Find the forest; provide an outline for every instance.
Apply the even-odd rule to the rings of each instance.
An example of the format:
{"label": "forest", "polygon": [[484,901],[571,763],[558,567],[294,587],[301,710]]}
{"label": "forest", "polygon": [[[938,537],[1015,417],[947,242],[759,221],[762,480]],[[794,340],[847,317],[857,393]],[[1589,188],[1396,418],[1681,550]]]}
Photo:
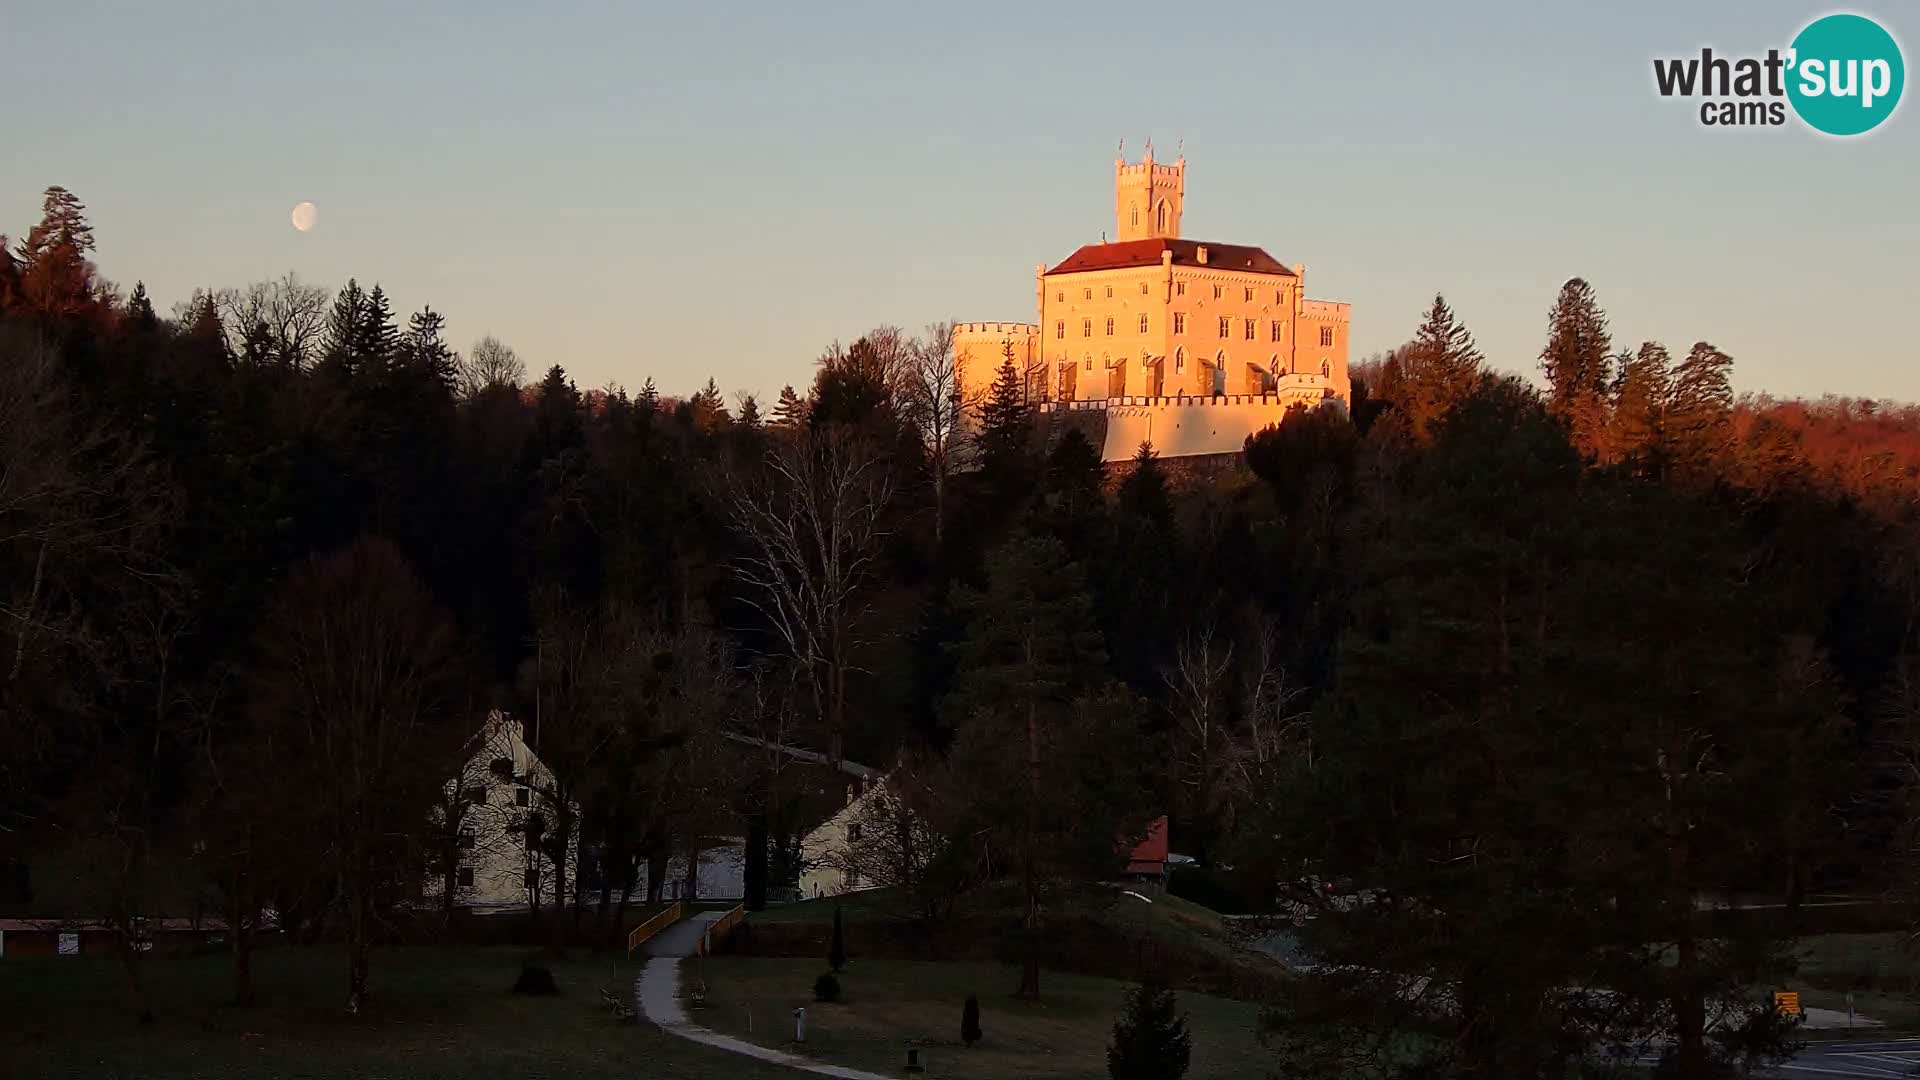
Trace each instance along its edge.
{"label": "forest", "polygon": [[[1443,297],[1406,317],[1407,344],[1354,367],[1352,401],[1292,411],[1221,474],[1192,479],[1145,447],[1123,468],[1034,410],[1009,359],[982,401],[961,399],[946,329],[880,328],[792,363],[798,378],[772,402],[726,395],[687,358],[633,356],[675,386],[578,388],[558,357],[526,361],[493,337],[457,352],[431,306],[406,316],[378,284],[315,285],[293,276],[198,293],[168,313],[103,276],[81,199],[56,186],[21,240],[0,240],[0,902],[32,908],[38,866],[54,854],[86,867],[87,912],[133,937],[182,873],[233,928],[236,998],[248,997],[247,934],[270,909],[283,935],[346,942],[348,1008],[366,1007],[374,944],[451,918],[474,740],[495,713],[541,717],[535,750],[550,772],[513,826],[530,855],[530,897],[591,928],[626,903],[656,900],[666,861],[721,836],[746,836],[749,907],[798,876],[804,793],[741,737],[883,768],[889,787],[853,859],[928,921],[971,890],[1006,887],[1034,935],[1059,889],[1112,874],[1115,844],[1163,813],[1207,892],[1250,912],[1312,911],[1301,941],[1320,960],[1273,1018],[1275,1050],[1331,1069],[1406,1051],[1405,1030],[1443,1031],[1418,1049],[1437,1075],[1520,1076],[1666,1037],[1679,1076],[1776,1051],[1786,1034],[1750,991],[1787,967],[1809,898],[1836,892],[1906,905],[1920,877],[1920,407],[1861,399],[1785,400],[1734,392],[1733,358],[1711,345],[1616,342],[1594,289],[1575,278],[1550,299],[1538,357],[1485,358]],[[1771,897],[1783,919],[1732,919],[1701,899]]]}

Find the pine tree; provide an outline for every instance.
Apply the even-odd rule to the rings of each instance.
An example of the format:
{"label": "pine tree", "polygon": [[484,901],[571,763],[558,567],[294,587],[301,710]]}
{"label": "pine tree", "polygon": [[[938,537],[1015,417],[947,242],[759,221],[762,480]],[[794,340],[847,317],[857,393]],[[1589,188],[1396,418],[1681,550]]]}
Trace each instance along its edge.
{"label": "pine tree", "polygon": [[428,306],[412,316],[404,339],[402,351],[410,368],[416,373],[448,389],[454,387],[458,374],[458,358],[444,340],[445,317]]}
{"label": "pine tree", "polygon": [[197,291],[189,302],[189,314],[183,332],[186,339],[197,350],[210,357],[224,358],[226,354],[225,334],[215,298],[211,291]]}
{"label": "pine tree", "polygon": [[135,288],[126,305],[126,318],[130,328],[137,333],[150,332],[158,327],[158,318],[150,300],[143,281],[137,281]]}
{"label": "pine tree", "polygon": [[984,475],[1004,500],[1013,501],[1024,494],[1031,469],[1033,427],[1030,407],[1026,401],[1020,376],[1010,352],[1004,358],[980,414],[981,428],[977,443]]}
{"label": "pine tree", "polygon": [[55,185],[44,192],[42,220],[32,228],[18,249],[21,272],[21,289],[28,305],[46,315],[65,315],[79,312],[91,302],[95,274],[87,256],[95,249],[94,233],[86,217],[84,204],[66,188]]}
{"label": "pine tree", "polygon": [[1642,460],[1654,453],[1660,442],[1665,408],[1670,389],[1670,357],[1665,347],[1656,342],[1644,342],[1630,358],[1622,354],[1619,379],[1614,401],[1612,443],[1613,452],[1622,460]]}
{"label": "pine tree", "polygon": [[1415,439],[1423,444],[1431,441],[1433,427],[1472,392],[1480,377],[1483,358],[1465,324],[1458,321],[1442,295],[1436,295],[1412,343],[1397,355],[1398,394],[1394,403],[1404,415]]}
{"label": "pine tree", "polygon": [[1706,342],[1697,342],[1686,357],[1674,370],[1665,410],[1665,446],[1677,466],[1700,476],[1723,460],[1731,440],[1731,415],[1733,396],[1730,378],[1733,359]]}
{"label": "pine tree", "polygon": [[977,995],[970,993],[964,1002],[961,1026],[961,1037],[964,1044],[970,1048],[982,1038],[979,1005]]}
{"label": "pine tree", "polygon": [[736,420],[741,426],[750,429],[757,428],[761,423],[761,416],[757,400],[753,395],[747,394],[742,397],[739,404],[739,414]]}
{"label": "pine tree", "polygon": [[365,297],[352,346],[353,351],[360,364],[384,368],[395,359],[400,341],[391,306],[381,285],[377,284]]}
{"label": "pine tree", "polygon": [[841,907],[836,905],[834,912],[828,958],[829,967],[837,974],[845,967],[847,959],[843,915]]}
{"label": "pine tree", "polygon": [[1114,1080],[1182,1080],[1190,1065],[1192,1041],[1185,1016],[1177,1012],[1175,997],[1169,989],[1149,981],[1128,992],[1124,1012],[1115,1025],[1107,1056],[1109,1076]]}
{"label": "pine tree", "polygon": [[645,381],[636,402],[637,406],[645,413],[650,414],[658,410],[660,403],[660,397],[654,379],[649,375]]}
{"label": "pine tree", "polygon": [[706,384],[694,397],[690,403],[693,409],[694,422],[697,429],[703,432],[714,432],[726,426],[730,421],[724,400],[714,379],[710,377]]}
{"label": "pine tree", "polygon": [[325,328],[323,357],[330,367],[351,375],[358,369],[360,356],[355,347],[365,337],[362,326],[366,318],[366,294],[351,277],[344,287],[336,294]]}
{"label": "pine tree", "polygon": [[773,415],[773,422],[775,426],[788,429],[796,428],[803,425],[808,417],[805,403],[797,394],[792,384],[782,387]]}
{"label": "pine tree", "polygon": [[1134,514],[1165,528],[1172,520],[1172,502],[1167,477],[1156,453],[1149,442],[1142,442],[1133,459],[1134,469],[1120,485],[1117,495],[1117,505],[1122,512]]}
{"label": "pine tree", "polygon": [[1548,409],[1570,426],[1574,445],[1590,458],[1604,456],[1611,384],[1610,365],[1611,340],[1606,319],[1588,282],[1575,277],[1564,284],[1549,314],[1549,339],[1541,355],[1542,369],[1548,383]]}

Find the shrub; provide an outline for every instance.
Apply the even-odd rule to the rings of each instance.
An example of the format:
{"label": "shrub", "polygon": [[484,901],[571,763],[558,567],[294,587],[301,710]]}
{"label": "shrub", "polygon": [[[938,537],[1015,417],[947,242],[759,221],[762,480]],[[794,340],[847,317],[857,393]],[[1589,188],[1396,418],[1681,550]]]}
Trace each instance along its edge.
{"label": "shrub", "polygon": [[1190,1065],[1191,1041],[1185,1017],[1176,1013],[1174,994],[1169,990],[1153,982],[1147,982],[1129,992],[1125,1008],[1114,1028],[1113,1039],[1108,1051],[1108,1072],[1112,1080],[1181,1080]]}
{"label": "shrub", "polygon": [[512,987],[512,993],[544,996],[558,994],[558,989],[551,971],[543,966],[528,963],[524,964],[518,977]]}
{"label": "shrub", "polygon": [[970,1047],[982,1038],[978,1000],[977,995],[969,994],[964,1005],[961,1026],[961,1037],[966,1046]]}
{"label": "shrub", "polygon": [[814,995],[817,1001],[824,1002],[837,1002],[841,994],[840,982],[834,974],[829,972],[821,974],[814,982]]}

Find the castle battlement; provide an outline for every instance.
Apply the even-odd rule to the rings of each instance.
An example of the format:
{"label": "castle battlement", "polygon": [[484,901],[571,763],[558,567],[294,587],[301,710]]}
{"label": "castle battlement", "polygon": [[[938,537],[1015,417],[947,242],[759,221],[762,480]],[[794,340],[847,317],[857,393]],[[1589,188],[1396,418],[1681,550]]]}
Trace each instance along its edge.
{"label": "castle battlement", "polygon": [[1116,161],[1116,173],[1121,176],[1132,175],[1152,175],[1173,178],[1178,176],[1184,171],[1184,161],[1169,165],[1148,162],[1134,163],[1127,163],[1123,161]]}
{"label": "castle battlement", "polygon": [[977,335],[1036,335],[1040,332],[1038,324],[1011,322],[967,322],[953,324],[952,333],[957,336],[962,334]]}
{"label": "castle battlement", "polygon": [[1302,299],[1300,316],[1304,320],[1325,321],[1345,323],[1350,321],[1350,303],[1344,302]]}

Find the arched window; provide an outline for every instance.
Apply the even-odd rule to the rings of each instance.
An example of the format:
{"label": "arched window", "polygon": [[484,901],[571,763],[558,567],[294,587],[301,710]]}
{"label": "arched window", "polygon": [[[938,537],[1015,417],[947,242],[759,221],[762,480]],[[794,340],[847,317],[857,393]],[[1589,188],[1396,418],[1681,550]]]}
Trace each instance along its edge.
{"label": "arched window", "polygon": [[1324,359],[1321,366],[1321,373],[1322,377],[1330,377],[1330,361]]}
{"label": "arched window", "polygon": [[1167,203],[1163,200],[1158,205],[1156,219],[1156,231],[1164,234],[1168,228],[1168,219],[1169,213]]}
{"label": "arched window", "polygon": [[1176,372],[1183,372],[1185,367],[1185,361],[1184,348],[1176,349],[1175,360],[1175,368]]}
{"label": "arched window", "polygon": [[1224,350],[1216,354],[1212,376],[1212,392],[1214,396],[1224,396],[1226,392],[1226,380],[1228,360]]}

